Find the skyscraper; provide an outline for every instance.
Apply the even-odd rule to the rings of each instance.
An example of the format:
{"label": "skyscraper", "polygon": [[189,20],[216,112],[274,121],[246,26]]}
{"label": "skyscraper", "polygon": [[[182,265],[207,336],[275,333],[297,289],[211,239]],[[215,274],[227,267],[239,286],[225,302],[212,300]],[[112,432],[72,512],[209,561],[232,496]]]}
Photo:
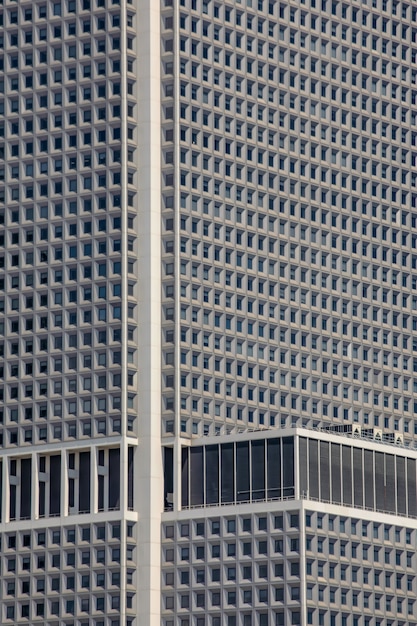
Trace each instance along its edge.
{"label": "skyscraper", "polygon": [[416,97],[417,8],[410,2],[391,0],[218,0],[22,0],[1,2],[1,241],[0,311],[1,355],[1,623],[70,626],[414,626],[417,622],[417,430],[416,281]]}

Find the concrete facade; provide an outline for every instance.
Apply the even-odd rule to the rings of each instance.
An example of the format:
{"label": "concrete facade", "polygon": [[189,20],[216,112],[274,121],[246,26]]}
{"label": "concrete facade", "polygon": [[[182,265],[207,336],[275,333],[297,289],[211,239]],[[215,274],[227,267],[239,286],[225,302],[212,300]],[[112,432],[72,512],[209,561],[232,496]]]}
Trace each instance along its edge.
{"label": "concrete facade", "polygon": [[417,373],[416,101],[417,8],[404,0],[287,0],[64,0],[4,0],[0,5],[0,438],[1,623],[58,626],[268,626],[276,625],[387,626],[413,625],[415,620]]}

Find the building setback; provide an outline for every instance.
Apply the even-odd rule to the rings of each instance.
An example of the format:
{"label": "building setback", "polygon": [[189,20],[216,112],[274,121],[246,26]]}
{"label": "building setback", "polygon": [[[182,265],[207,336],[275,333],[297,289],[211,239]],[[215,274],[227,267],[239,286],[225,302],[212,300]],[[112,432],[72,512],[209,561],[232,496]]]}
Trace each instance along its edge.
{"label": "building setback", "polygon": [[416,102],[417,6],[404,0],[35,0],[0,0],[0,426],[0,624],[74,626],[417,626],[417,447],[417,313]]}

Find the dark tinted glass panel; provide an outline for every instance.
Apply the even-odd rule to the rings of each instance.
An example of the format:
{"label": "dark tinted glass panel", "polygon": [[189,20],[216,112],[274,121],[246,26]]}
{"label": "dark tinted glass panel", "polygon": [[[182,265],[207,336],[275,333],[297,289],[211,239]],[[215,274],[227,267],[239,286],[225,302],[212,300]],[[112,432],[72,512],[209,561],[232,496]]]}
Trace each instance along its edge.
{"label": "dark tinted glass panel", "polygon": [[353,448],[353,459],[354,481],[354,504],[358,506],[363,506],[363,470],[362,449]]}
{"label": "dark tinted glass panel", "polygon": [[407,478],[408,500],[408,515],[413,516],[417,516],[417,504],[416,481],[416,463],[414,459],[407,459]]}
{"label": "dark tinted glass panel", "polygon": [[292,437],[282,438],[283,448],[283,497],[294,496],[294,486],[295,482],[294,477],[294,438]]}
{"label": "dark tinted glass panel", "polygon": [[120,506],[120,449],[110,449],[109,452],[109,508],[114,509],[118,509]]}
{"label": "dark tinted glass panel", "polygon": [[16,485],[10,485],[10,504],[9,502],[10,508],[9,515],[12,520],[16,519]]}
{"label": "dark tinted glass panel", "polygon": [[352,504],[352,478],[351,455],[351,448],[346,446],[342,446],[342,476],[343,498],[343,504]]}
{"label": "dark tinted glass panel", "polygon": [[223,503],[228,502],[234,502],[234,448],[233,444],[223,444],[221,447],[221,500]]}
{"label": "dark tinted glass panel", "polygon": [[314,440],[309,440],[309,494],[312,498],[319,499],[319,483],[318,460],[318,441]]}
{"label": "dark tinted glass panel", "polygon": [[50,514],[55,515],[60,515],[61,484],[61,455],[55,455],[50,457],[50,497],[49,508]]}
{"label": "dark tinted glass panel", "polygon": [[265,499],[265,443],[264,439],[259,441],[253,441],[251,446],[252,450],[252,500]]}
{"label": "dark tinted glass panel", "polygon": [[129,509],[133,509],[134,503],[134,449],[131,445],[128,448],[128,505]]}
{"label": "dark tinted glass panel", "polygon": [[385,476],[386,498],[386,510],[390,512],[395,512],[396,508],[396,500],[395,469],[394,456],[386,454],[385,457]]}
{"label": "dark tinted glass panel", "polygon": [[21,459],[21,488],[20,517],[22,518],[29,518],[31,515],[31,459]]}
{"label": "dark tinted glass panel", "polygon": [[365,506],[369,508],[374,508],[374,479],[373,456],[373,452],[369,450],[364,450],[364,477],[365,499]]}
{"label": "dark tinted glass panel", "polygon": [[40,483],[39,481],[39,503],[38,508],[39,516],[42,517],[45,515],[45,499],[46,495],[45,482],[41,481]]}
{"label": "dark tinted glass panel", "polygon": [[173,448],[165,447],[164,450],[164,504],[165,508],[169,508],[172,504],[173,490]]}
{"label": "dark tinted glass panel", "polygon": [[190,448],[190,505],[199,505],[204,503],[203,482],[203,447]]}
{"label": "dark tinted glass panel", "polygon": [[307,458],[307,438],[299,438],[299,446],[300,482],[300,495],[306,495],[308,491],[308,481]]}
{"label": "dark tinted glass panel", "polygon": [[70,508],[74,508],[75,506],[75,481],[73,478],[69,478],[68,481],[68,503]]}
{"label": "dark tinted glass panel", "polygon": [[278,498],[282,496],[281,487],[281,460],[280,439],[267,439],[267,489],[268,487],[267,496],[269,498]]}
{"label": "dark tinted glass panel", "polygon": [[[79,458],[79,512],[90,512],[90,452],[81,452]],[[114,467],[109,466],[109,482],[113,481],[112,472]]]}
{"label": "dark tinted glass panel", "polygon": [[185,447],[182,448],[181,471],[181,498],[182,506],[185,507],[189,505],[189,492],[188,470],[189,462],[189,449]]}
{"label": "dark tinted glass panel", "polygon": [[376,509],[380,511],[386,510],[385,495],[385,482],[384,459],[384,454],[381,452],[375,452],[375,487]]}
{"label": "dark tinted glass panel", "polygon": [[331,478],[332,500],[335,503],[341,503],[341,484],[340,461],[340,445],[332,443],[331,446],[331,471],[332,469]]}
{"label": "dark tinted glass panel", "polygon": [[98,475],[98,507],[99,511],[103,511],[104,509],[104,493],[105,489],[104,480],[104,476],[102,475]]}
{"label": "dark tinted glass panel", "polygon": [[219,502],[219,448],[216,444],[212,446],[206,446],[206,504],[214,504]]}
{"label": "dark tinted glass panel", "polygon": [[406,506],[406,496],[405,473],[405,458],[397,456],[396,458],[397,480],[397,513],[402,515],[406,514],[407,507]]}
{"label": "dark tinted glass panel", "polygon": [[249,465],[249,442],[238,442],[236,445],[236,489],[237,501],[245,501],[250,500]]}
{"label": "dark tinted glass panel", "polygon": [[320,490],[321,494],[320,496],[322,500],[329,501],[330,499],[330,479],[329,456],[329,442],[320,442]]}

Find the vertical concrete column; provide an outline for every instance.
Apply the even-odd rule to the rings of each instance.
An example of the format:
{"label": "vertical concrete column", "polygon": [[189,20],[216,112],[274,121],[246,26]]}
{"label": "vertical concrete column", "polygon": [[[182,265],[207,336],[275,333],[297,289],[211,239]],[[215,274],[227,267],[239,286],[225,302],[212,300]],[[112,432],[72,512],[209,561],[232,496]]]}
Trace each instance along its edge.
{"label": "vertical concrete column", "polygon": [[137,0],[138,15],[136,43],[137,65],[137,119],[138,139],[136,164],[139,177],[138,212],[138,353],[142,356],[138,374],[139,387],[138,446],[135,456],[135,499],[138,515],[138,553],[137,557],[138,577],[137,610],[138,623],[150,626],[160,626],[160,528],[163,505],[163,477],[161,435],[161,199],[160,164],[161,158],[160,123],[160,3],[153,0]]}

